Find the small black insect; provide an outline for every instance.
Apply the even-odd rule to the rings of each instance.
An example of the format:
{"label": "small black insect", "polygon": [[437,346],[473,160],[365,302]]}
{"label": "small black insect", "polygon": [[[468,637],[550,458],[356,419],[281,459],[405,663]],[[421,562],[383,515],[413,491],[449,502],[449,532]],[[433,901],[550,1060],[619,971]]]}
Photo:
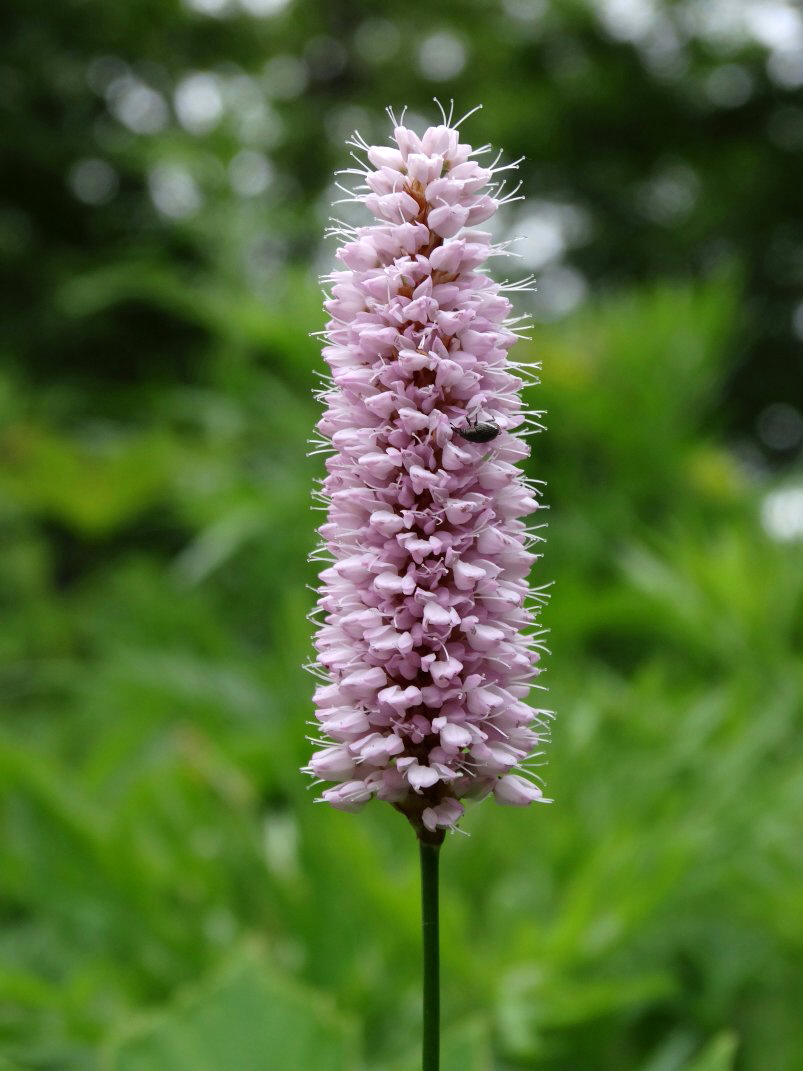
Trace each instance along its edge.
{"label": "small black insect", "polygon": [[476,421],[473,423],[469,423],[464,429],[456,429],[459,436],[465,440],[476,443],[486,443],[496,438],[500,431],[499,427],[494,421],[480,422]]}

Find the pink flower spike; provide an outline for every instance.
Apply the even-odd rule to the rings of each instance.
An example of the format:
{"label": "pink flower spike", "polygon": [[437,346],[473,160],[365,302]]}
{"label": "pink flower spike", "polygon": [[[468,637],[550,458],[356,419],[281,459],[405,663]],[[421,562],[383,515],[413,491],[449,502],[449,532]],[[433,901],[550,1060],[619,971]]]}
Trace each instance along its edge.
{"label": "pink flower spike", "polygon": [[492,167],[482,168],[448,116],[418,136],[390,114],[394,127],[391,146],[367,146],[357,133],[350,143],[363,159],[365,174],[352,194],[366,211],[366,225],[334,229],[341,240],[325,303],[329,315],[323,352],[332,380],[319,395],[327,407],[316,428],[331,451],[317,499],[326,505],[320,557],[328,561],[319,576],[315,674],[323,680],[315,692],[316,717],[322,737],[306,770],[329,784],[320,797],[342,811],[357,811],[374,796],[406,815],[424,844],[437,845],[464,815],[463,799],[492,797],[505,806],[548,801],[523,774],[530,751],[543,743],[546,712],[531,709],[524,701],[541,669],[534,634],[542,593],[527,599],[534,538],[524,518],[539,507],[535,491],[516,466],[528,456],[526,409],[521,396],[522,379],[506,360],[521,328],[504,291],[482,266],[489,256],[505,254],[479,226],[504,204]]}

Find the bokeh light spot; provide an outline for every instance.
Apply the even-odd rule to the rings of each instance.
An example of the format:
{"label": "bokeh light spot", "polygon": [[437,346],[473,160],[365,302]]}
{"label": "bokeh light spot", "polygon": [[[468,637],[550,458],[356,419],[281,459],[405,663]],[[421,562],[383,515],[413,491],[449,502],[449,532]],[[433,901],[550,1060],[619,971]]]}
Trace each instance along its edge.
{"label": "bokeh light spot", "polygon": [[763,526],[768,535],[781,542],[791,542],[803,539],[803,487],[790,487],[776,490],[767,495],[762,503],[761,516]]}
{"label": "bokeh light spot", "polygon": [[178,165],[164,164],[155,167],[148,174],[148,189],[154,205],[161,214],[173,219],[181,219],[191,216],[199,210],[202,204],[202,197],[196,182],[186,169]]}
{"label": "bokeh light spot", "polygon": [[544,270],[537,278],[536,289],[533,302],[536,320],[541,322],[554,321],[567,315],[578,307],[585,299],[588,289],[585,277],[577,270],[566,265],[555,265]]}
{"label": "bokeh light spot", "polygon": [[458,75],[463,69],[467,61],[467,54],[465,45],[453,32],[444,30],[435,33],[424,39],[419,49],[418,58],[419,67],[423,75],[432,81],[446,81]]}
{"label": "bokeh light spot", "polygon": [[739,107],[749,99],[753,91],[753,80],[747,70],[740,65],[735,63],[722,65],[713,69],[706,79],[705,88],[706,95],[711,102],[718,107],[727,108]]}
{"label": "bokeh light spot", "polygon": [[213,74],[198,72],[187,76],[179,82],[174,95],[174,106],[181,125],[193,134],[204,134],[211,130],[218,124],[223,112],[223,100],[218,80]]}
{"label": "bokeh light spot", "polygon": [[257,196],[265,191],[272,181],[273,171],[269,161],[264,155],[253,150],[243,149],[233,158],[228,168],[229,180],[233,190],[242,197],[250,197]]}
{"label": "bokeh light spot", "polygon": [[361,23],[354,34],[354,43],[358,53],[365,61],[377,65],[390,61],[400,48],[401,36],[397,27],[390,20],[377,18],[367,20]]}
{"label": "bokeh light spot", "polygon": [[70,169],[68,175],[68,185],[76,198],[86,204],[95,206],[105,204],[113,198],[119,186],[117,173],[106,161],[94,158],[78,160]]}
{"label": "bokeh light spot", "polygon": [[167,125],[169,116],[167,104],[162,94],[133,76],[125,75],[112,81],[107,90],[106,97],[109,108],[114,117],[134,133],[141,134],[151,134],[159,132]]}
{"label": "bokeh light spot", "polygon": [[306,88],[308,80],[308,74],[306,66],[301,60],[291,55],[277,55],[267,62],[263,70],[265,87],[269,95],[278,99],[292,99],[298,97]]}
{"label": "bokeh light spot", "polygon": [[239,0],[241,8],[250,15],[257,17],[264,17],[278,14],[288,6],[289,0]]}

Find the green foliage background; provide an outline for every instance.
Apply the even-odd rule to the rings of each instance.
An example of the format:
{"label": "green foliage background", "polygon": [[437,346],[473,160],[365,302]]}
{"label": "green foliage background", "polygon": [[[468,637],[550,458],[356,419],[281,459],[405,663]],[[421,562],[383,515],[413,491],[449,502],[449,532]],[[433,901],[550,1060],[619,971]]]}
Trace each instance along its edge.
{"label": "green foliage background", "polygon": [[307,335],[323,323],[315,276],[332,252],[319,242],[349,128],[383,139],[387,102],[429,118],[432,94],[485,105],[466,133],[528,157],[522,171],[530,206],[505,218],[539,277],[534,337],[516,355],[543,364],[543,384],[528,400],[550,414],[529,469],[548,481],[549,539],[537,576],[553,580],[548,701],[559,713],[546,772],[554,806],[521,812],[478,806],[443,852],[445,1071],[798,1071],[803,1060],[803,857],[800,852],[803,601],[799,386],[801,188],[795,172],[803,142],[799,17],[792,4],[554,0],[388,5],[297,0],[11,1],[5,8],[0,78],[5,157],[0,184],[0,245],[7,268],[0,380],[0,703],[0,1067],[41,1071],[410,1070],[416,1066],[419,955],[416,845],[397,815],[377,805],[356,818],[316,807],[301,775],[312,686],[300,667],[309,655],[313,529],[308,490],[322,466],[305,456],[319,348]]}

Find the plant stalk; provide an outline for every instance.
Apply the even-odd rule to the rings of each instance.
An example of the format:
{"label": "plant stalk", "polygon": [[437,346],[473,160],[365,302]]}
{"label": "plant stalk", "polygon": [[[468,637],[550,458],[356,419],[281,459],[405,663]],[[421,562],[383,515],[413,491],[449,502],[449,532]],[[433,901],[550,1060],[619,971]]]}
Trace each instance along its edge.
{"label": "plant stalk", "polygon": [[438,1071],[440,1062],[440,999],[439,976],[439,876],[438,872],[440,843],[430,843],[420,840],[423,956],[423,1026],[422,1071]]}

